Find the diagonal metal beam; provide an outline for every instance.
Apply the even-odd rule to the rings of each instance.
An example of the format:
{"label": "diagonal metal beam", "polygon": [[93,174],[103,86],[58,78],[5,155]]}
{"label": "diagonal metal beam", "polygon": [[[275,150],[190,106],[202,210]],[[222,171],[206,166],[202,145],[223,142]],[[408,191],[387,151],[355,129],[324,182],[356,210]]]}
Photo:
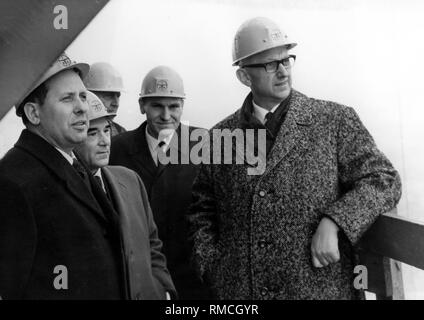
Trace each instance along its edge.
{"label": "diagonal metal beam", "polygon": [[[33,85],[47,69],[52,62],[63,52],[106,4],[109,0],[28,0],[1,0],[0,5],[0,120],[18,102],[26,95]],[[60,12],[54,13],[54,8],[59,5],[66,6],[68,18],[68,29],[55,29],[54,21]]]}

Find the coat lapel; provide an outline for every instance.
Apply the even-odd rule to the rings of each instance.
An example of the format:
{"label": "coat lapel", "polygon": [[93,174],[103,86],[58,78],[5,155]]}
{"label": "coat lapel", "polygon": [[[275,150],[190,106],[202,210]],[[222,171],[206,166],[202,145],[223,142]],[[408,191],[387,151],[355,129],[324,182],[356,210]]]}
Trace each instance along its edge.
{"label": "coat lapel", "polygon": [[102,169],[102,173],[103,177],[107,182],[110,188],[111,196],[114,202],[115,208],[118,212],[120,216],[125,213],[125,209],[124,205],[129,200],[123,197],[127,192],[128,191],[124,183],[120,182],[122,181],[117,180],[117,177],[112,174],[108,167],[103,167]]}
{"label": "coat lapel", "polygon": [[[130,231],[130,227],[131,223],[134,223],[134,216],[131,216],[131,205],[134,201],[132,195],[136,197],[139,195],[133,195],[132,192],[139,192],[139,190],[135,190],[126,184],[124,180],[120,179],[120,176],[114,173],[110,167],[106,166],[101,169],[103,178],[109,186],[109,190],[111,193],[111,197],[113,200],[115,209],[117,212],[120,220],[119,225],[121,230],[122,238],[124,242],[124,246],[125,256],[128,260],[130,257],[130,253],[129,251],[131,247],[129,243]],[[139,213],[139,211],[144,209],[137,207],[135,212]]]}
{"label": "coat lapel", "polygon": [[[190,141],[190,128],[182,124],[178,128],[172,138],[169,145],[170,146],[167,152],[167,155],[170,156],[170,152],[177,152],[177,163],[180,164],[182,159],[187,159],[190,164],[190,151],[192,147],[195,143],[195,141]],[[156,176],[159,177],[163,172],[167,167],[168,169],[169,164],[164,165],[160,165],[157,169]],[[186,146],[187,142],[189,144],[188,149]],[[184,133],[181,132],[184,130]]]}
{"label": "coat lapel", "polygon": [[157,168],[152,158],[145,134],[147,122],[145,121],[137,130],[133,140],[131,149],[130,153],[134,160],[134,162],[142,166],[144,172],[148,173],[152,177],[156,175]]}
{"label": "coat lapel", "polygon": [[[272,170],[275,166],[287,156],[294,147],[300,151],[306,149],[308,144],[308,139],[302,127],[311,125],[313,120],[312,117],[312,112],[311,105],[307,97],[294,90],[293,89],[292,97],[289,103],[289,110],[285,120],[278,133],[274,144],[268,155],[265,173],[266,174]],[[295,156],[299,157],[301,154],[299,153]]]}
{"label": "coat lapel", "polygon": [[72,194],[104,220],[105,220],[105,216],[103,214],[101,209],[83,181],[76,171],[72,167],[69,163],[57,150],[41,137],[25,129],[22,133],[18,141],[15,145],[15,147],[23,149],[30,153],[47,167],[56,178],[62,181],[70,192]]}

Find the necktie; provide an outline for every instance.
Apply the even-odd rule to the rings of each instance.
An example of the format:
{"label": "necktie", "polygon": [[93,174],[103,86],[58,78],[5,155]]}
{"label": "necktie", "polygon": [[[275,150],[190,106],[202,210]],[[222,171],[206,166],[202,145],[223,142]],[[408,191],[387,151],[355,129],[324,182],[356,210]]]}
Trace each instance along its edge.
{"label": "necktie", "polygon": [[73,167],[77,172],[83,180],[90,191],[91,189],[90,182],[86,171],[78,159],[74,158],[73,161],[72,167],[73,165]]}
{"label": "necktie", "polygon": [[265,117],[265,121],[264,125],[268,130],[268,131],[274,139],[278,131],[278,125],[275,120],[274,115],[272,112],[268,112]]}
{"label": "necktie", "polygon": [[166,149],[166,146],[165,148],[166,144],[165,141],[161,141],[158,143],[158,148],[159,146],[160,150],[161,148],[164,153]]}
{"label": "necktie", "polygon": [[272,118],[273,117],[273,113],[272,112],[268,112],[265,116],[264,121],[265,126]]}
{"label": "necktie", "polygon": [[160,161],[159,153],[162,153],[164,155],[166,152],[166,143],[164,141],[160,141],[157,146],[158,150],[157,157],[157,166],[159,167],[163,167],[163,165]]}
{"label": "necktie", "polygon": [[105,190],[103,184],[103,183],[100,177],[96,175],[94,175],[95,180],[98,184],[103,190],[104,192]]}

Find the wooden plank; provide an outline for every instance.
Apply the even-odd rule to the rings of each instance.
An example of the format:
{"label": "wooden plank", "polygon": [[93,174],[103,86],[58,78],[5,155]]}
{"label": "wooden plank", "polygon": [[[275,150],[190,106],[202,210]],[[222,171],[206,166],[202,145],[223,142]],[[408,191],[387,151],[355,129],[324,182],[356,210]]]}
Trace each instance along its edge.
{"label": "wooden plank", "polygon": [[384,275],[384,263],[383,261],[384,257],[364,250],[359,251],[360,264],[365,266],[367,269],[368,285],[366,291],[368,291],[376,294],[378,300],[385,299],[388,295],[386,285],[386,279]]}
{"label": "wooden plank", "polygon": [[[84,0],[36,0],[1,0],[0,6],[0,120],[28,92],[49,66],[69,45],[105,5],[109,0],[88,1]],[[54,9],[58,4],[67,7],[68,19],[68,29],[62,29],[56,30],[53,23],[58,14],[54,14]]]}
{"label": "wooden plank", "polygon": [[393,259],[424,270],[424,224],[410,219],[403,218],[395,214],[395,210],[379,217],[370,229],[364,235],[358,246],[363,250],[368,251],[381,256],[389,257]]}
{"label": "wooden plank", "polygon": [[365,290],[376,294],[377,300],[404,300],[404,292],[402,275],[400,262],[398,262],[392,259],[365,251],[360,251],[360,263],[366,267],[368,272],[367,274],[368,278],[368,288]]}
{"label": "wooden plank", "polygon": [[386,286],[387,291],[386,294],[392,300],[405,300],[403,282],[401,267],[401,263],[392,259],[385,257],[383,261]]}

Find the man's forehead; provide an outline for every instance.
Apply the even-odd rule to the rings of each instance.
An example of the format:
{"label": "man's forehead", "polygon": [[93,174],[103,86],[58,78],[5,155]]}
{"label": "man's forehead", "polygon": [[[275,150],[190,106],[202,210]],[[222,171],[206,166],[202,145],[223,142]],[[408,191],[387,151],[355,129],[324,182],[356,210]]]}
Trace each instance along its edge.
{"label": "man's forehead", "polygon": [[259,63],[266,61],[281,59],[287,56],[288,55],[288,51],[286,47],[281,46],[281,47],[272,48],[256,54],[243,60],[241,65],[246,65],[250,64]]}
{"label": "man's forehead", "polygon": [[103,129],[104,128],[110,126],[110,121],[105,117],[101,118],[99,118],[97,119],[91,120],[89,126],[89,130]]}
{"label": "man's forehead", "polygon": [[183,103],[183,99],[174,97],[150,97],[152,98],[148,98],[147,101],[150,104],[158,104],[166,106],[174,104],[181,104]]}

